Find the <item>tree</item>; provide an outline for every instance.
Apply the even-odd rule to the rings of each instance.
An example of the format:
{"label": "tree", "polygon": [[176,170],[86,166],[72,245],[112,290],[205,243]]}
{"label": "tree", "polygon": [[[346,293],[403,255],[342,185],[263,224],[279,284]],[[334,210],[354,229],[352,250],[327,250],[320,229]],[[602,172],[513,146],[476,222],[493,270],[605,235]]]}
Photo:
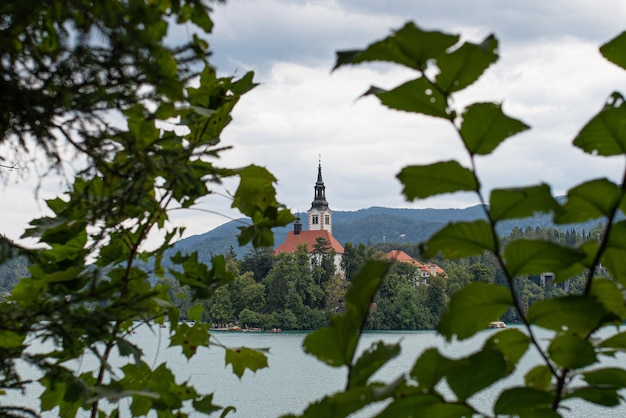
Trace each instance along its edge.
{"label": "tree", "polygon": [[254,278],[258,283],[266,276],[273,266],[275,259],[272,247],[261,247],[259,248],[252,248],[245,254],[241,264],[241,272],[244,273],[249,271],[254,274]]}
{"label": "tree", "polygon": [[[493,284],[479,279],[456,291],[437,325],[437,332],[448,341],[469,339],[502,315],[515,312],[522,324],[522,329],[507,329],[485,336],[483,345],[475,352],[460,358],[447,356],[434,349],[425,350],[416,360],[412,369],[389,383],[375,381],[375,372],[400,353],[400,346],[379,341],[364,350],[357,350],[360,333],[367,322],[369,306],[378,289],[383,290],[390,265],[386,260],[371,260],[355,275],[347,292],[345,314],[331,318],[330,325],[305,337],[304,349],[332,367],[348,367],[345,390],[324,398],[306,408],[301,417],[331,416],[331,411],[345,411],[332,416],[345,416],[371,404],[383,402],[379,416],[535,416],[558,417],[572,399],[611,407],[621,403],[626,371],[623,367],[602,367],[600,357],[626,351],[625,332],[618,327],[626,318],[624,291],[626,277],[623,250],[626,246],[625,222],[620,214],[626,211],[626,180],[616,183],[605,178],[589,180],[568,190],[566,201],[555,200],[547,184],[492,190],[488,199],[482,194],[477,157],[490,154],[508,138],[529,128],[525,123],[507,115],[499,103],[474,103],[458,109],[453,98],[460,91],[473,84],[497,59],[498,40],[492,34],[479,43],[462,41],[460,36],[422,29],[410,22],[387,37],[364,48],[338,52],[335,68],[380,60],[415,70],[417,77],[389,90],[373,86],[364,94],[376,96],[388,108],[435,117],[448,124],[458,136],[469,166],[454,160],[404,167],[397,176],[409,201],[460,191],[475,193],[484,211],[485,219],[447,224],[420,246],[423,257],[464,258],[491,254],[498,267]],[[584,124],[572,143],[582,151],[599,156],[625,155],[626,143],[623,128],[626,117],[626,101],[621,93],[613,92],[597,115]],[[602,218],[607,224],[582,243],[570,233],[568,242],[558,243],[537,235],[539,231],[515,229],[505,246],[496,232],[503,221],[530,217],[539,212],[550,214],[555,224],[566,225]],[[519,361],[528,349],[537,350],[542,361],[526,370],[523,383],[500,391],[490,414],[473,406],[472,395],[486,388],[497,387],[521,365]],[[525,277],[553,271],[556,283],[583,276],[580,294],[561,294],[531,303],[534,283]],[[599,48],[604,58],[626,70],[626,31]],[[548,341],[538,341],[536,328],[548,329],[554,336]],[[600,274],[600,264],[609,277]],[[369,316],[377,316],[381,306]],[[439,389],[444,386],[450,391],[443,393]]]}
{"label": "tree", "polygon": [[356,247],[351,242],[347,242],[344,247],[344,253],[341,262],[341,267],[344,272],[347,281],[351,281],[352,276],[358,271],[373,254],[373,249],[360,242]]}
{"label": "tree", "polygon": [[[178,254],[171,258],[175,266],[166,271],[161,262],[165,252],[183,229],[169,225],[169,211],[188,209],[228,178],[240,180],[231,204],[252,221],[241,228],[240,245],[273,246],[271,226],[288,224],[294,218],[275,198],[274,177],[264,168],[252,165],[234,169],[219,166],[220,135],[231,119],[230,113],[242,95],[256,86],[251,72],[239,78],[219,77],[208,62],[209,50],[205,37],[212,29],[209,9],[203,0],[160,0],[112,1],[54,0],[44,2],[28,0],[2,2],[0,32],[0,87],[6,96],[0,114],[0,163],[28,168],[44,165],[68,178],[66,193],[47,202],[51,215],[33,221],[24,235],[40,241],[35,249],[25,248],[0,236],[0,263],[22,256],[29,266],[29,277],[23,277],[0,306],[0,393],[24,388],[26,384],[15,364],[25,364],[42,372],[44,410],[56,408],[59,416],[75,416],[81,408],[94,417],[104,414],[119,415],[120,400],[127,399],[131,415],[162,414],[185,416],[183,402],[192,403],[198,412],[213,412],[212,394],[200,393],[187,382],[177,383],[165,366],[154,369],[128,337],[138,320],[150,325],[170,319],[170,344],[180,346],[188,358],[211,343],[208,324],[199,323],[201,302],[234,278],[223,256],[213,257],[210,267],[199,262],[197,253]],[[189,318],[197,321],[192,327],[177,320],[188,313],[172,302],[169,291],[170,278],[189,291],[194,307],[189,310]],[[66,364],[90,352],[100,363],[96,371],[77,375]],[[185,44],[165,43],[169,24],[188,24],[191,32]],[[109,360],[114,348],[121,347],[130,364],[123,371],[112,369]],[[253,363],[245,360],[235,368],[239,375],[247,367],[255,370],[267,364],[262,353],[252,351]],[[49,340],[45,350],[34,356],[27,350],[32,338]],[[156,250],[145,250],[146,238],[154,232],[163,238]],[[37,412],[15,410],[3,400],[0,415]],[[166,121],[174,128],[158,129],[157,121]],[[113,407],[103,411],[100,404],[106,399]],[[167,279],[152,287],[149,278]],[[154,382],[138,388],[133,382]]]}

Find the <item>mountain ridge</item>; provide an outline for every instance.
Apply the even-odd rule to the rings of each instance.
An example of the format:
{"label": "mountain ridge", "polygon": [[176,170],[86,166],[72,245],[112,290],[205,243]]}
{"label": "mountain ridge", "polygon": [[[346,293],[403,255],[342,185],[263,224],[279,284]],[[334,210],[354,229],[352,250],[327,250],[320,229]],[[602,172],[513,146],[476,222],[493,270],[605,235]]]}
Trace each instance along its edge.
{"label": "mountain ridge", "polygon": [[[418,243],[426,240],[445,225],[451,222],[473,221],[487,218],[481,204],[464,208],[435,209],[393,208],[375,206],[354,211],[333,211],[333,235],[343,246],[347,241],[352,243],[405,242]],[[175,243],[173,251],[197,251],[201,259],[208,262],[212,256],[226,253],[232,246],[240,258],[250,249],[250,246],[239,247],[237,242],[238,226],[250,222],[243,217],[226,223],[204,233],[185,238]],[[538,214],[529,218],[509,220],[501,222],[498,227],[498,234],[508,235],[514,227],[524,228],[531,227],[553,227],[565,230],[573,227],[566,225],[553,225],[551,214]],[[288,231],[294,227],[290,225],[274,229],[274,248],[284,241]],[[578,230],[596,225],[597,220],[573,226]],[[297,215],[306,220],[306,213],[300,211]]]}

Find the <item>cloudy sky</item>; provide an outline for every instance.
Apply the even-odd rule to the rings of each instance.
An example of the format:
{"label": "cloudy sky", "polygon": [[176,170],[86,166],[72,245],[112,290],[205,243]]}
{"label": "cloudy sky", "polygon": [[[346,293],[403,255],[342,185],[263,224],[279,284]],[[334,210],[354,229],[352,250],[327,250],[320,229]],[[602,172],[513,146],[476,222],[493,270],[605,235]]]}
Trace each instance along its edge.
{"label": "cloudy sky", "polygon": [[[457,158],[467,163],[458,138],[447,123],[427,117],[389,110],[372,97],[358,99],[372,84],[389,89],[417,75],[395,66],[378,64],[344,67],[332,73],[336,50],[363,48],[412,20],[423,29],[462,34],[463,39],[478,42],[493,32],[499,40],[500,60],[485,73],[479,82],[456,97],[455,104],[459,109],[474,101],[493,101],[503,103],[504,111],[531,126],[531,130],[511,138],[491,156],[479,158],[477,168],[486,194],[493,187],[513,187],[547,182],[558,195],[584,180],[599,177],[620,178],[624,159],[591,158],[570,145],[582,125],[598,111],[612,91],[626,92],[626,73],[602,58],[597,48],[626,29],[626,3],[612,0],[531,0],[525,1],[493,0],[454,1],[390,0],[231,0],[214,8],[215,29],[209,40],[213,53],[212,62],[222,75],[241,75],[252,69],[259,86],[242,98],[233,115],[234,121],[223,134],[223,144],[235,147],[223,155],[224,166],[237,166],[253,163],[267,167],[278,179],[278,199],[294,210],[306,211],[310,206],[320,153],[328,202],[333,210],[356,210],[373,206],[427,208],[467,207],[479,203],[471,194],[455,194],[409,203],[401,196],[401,186],[395,177],[403,166]],[[43,214],[41,205],[32,200],[32,188],[12,183],[1,188],[3,232],[17,239],[30,219]],[[187,236],[205,232],[239,215],[229,209],[230,201],[220,195],[205,198],[199,207],[219,214],[196,211],[179,212],[174,219],[187,227]],[[41,195],[54,194],[54,180]],[[174,31],[173,36],[188,36],[188,30]]]}

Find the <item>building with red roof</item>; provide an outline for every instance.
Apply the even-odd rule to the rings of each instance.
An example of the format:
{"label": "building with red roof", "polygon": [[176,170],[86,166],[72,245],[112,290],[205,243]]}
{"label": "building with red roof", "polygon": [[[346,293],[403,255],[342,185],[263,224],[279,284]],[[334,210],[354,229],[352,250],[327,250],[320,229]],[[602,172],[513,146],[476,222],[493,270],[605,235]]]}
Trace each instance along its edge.
{"label": "building with red roof", "polygon": [[344,249],[342,245],[336,240],[332,234],[332,211],[329,207],[325,194],[325,186],[322,178],[321,161],[319,162],[317,180],[314,187],[314,199],[310,208],[307,212],[307,230],[302,231],[302,223],[299,217],[296,218],[293,231],[289,231],[285,241],[275,249],[275,255],[283,253],[293,253],[300,245],[306,245],[309,254],[314,253],[314,247],[319,239],[322,239],[329,243],[330,250],[335,252],[335,265],[339,273],[341,271],[340,264]]}
{"label": "building with red roof", "polygon": [[440,267],[433,263],[422,263],[414,259],[404,252],[400,250],[391,250],[386,254],[386,258],[395,260],[396,261],[410,264],[416,267],[420,270],[420,274],[422,278],[435,277],[441,275],[446,275],[445,271]]}

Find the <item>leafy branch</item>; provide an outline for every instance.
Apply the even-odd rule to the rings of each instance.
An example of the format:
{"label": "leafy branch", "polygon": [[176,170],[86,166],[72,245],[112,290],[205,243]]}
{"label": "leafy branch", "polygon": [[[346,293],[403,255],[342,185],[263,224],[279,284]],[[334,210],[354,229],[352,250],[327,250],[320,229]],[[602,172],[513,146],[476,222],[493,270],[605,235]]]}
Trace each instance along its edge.
{"label": "leafy branch", "polygon": [[[453,160],[406,167],[398,174],[406,199],[412,200],[461,191],[475,192],[484,210],[485,220],[447,224],[421,246],[423,257],[461,258],[490,253],[495,257],[505,275],[505,286],[474,282],[454,294],[437,327],[437,331],[448,340],[469,338],[485,328],[512,306],[522,320],[524,333],[515,328],[501,331],[487,338],[480,351],[459,359],[447,358],[434,349],[426,350],[417,360],[408,377],[400,377],[391,383],[369,382],[370,373],[355,381],[352,373],[360,361],[353,364],[351,358],[329,360],[328,349],[311,343],[323,336],[332,341],[331,331],[320,331],[305,341],[305,349],[331,365],[349,365],[347,391],[328,397],[306,410],[303,417],[314,417],[322,411],[328,416],[344,417],[357,408],[386,399],[390,402],[378,416],[466,416],[479,414],[468,401],[472,396],[511,375],[531,344],[538,352],[543,362],[526,372],[524,385],[505,389],[494,403],[494,414],[557,417],[564,401],[577,397],[606,407],[620,403],[619,391],[626,386],[618,377],[626,374],[622,369],[598,367],[599,356],[626,350],[626,334],[619,331],[600,341],[593,337],[598,330],[621,323],[626,317],[623,292],[626,281],[626,263],[623,258],[625,223],[617,218],[626,208],[624,195],[626,175],[619,186],[605,179],[593,180],[572,188],[563,205],[552,196],[548,185],[492,190],[488,203],[482,193],[475,157],[492,153],[504,140],[529,128],[522,122],[508,116],[495,103],[474,103],[459,112],[450,105],[453,94],[473,84],[496,59],[497,40],[492,34],[479,43],[465,42],[459,46],[460,37],[435,31],[424,31],[411,22],[364,49],[338,52],[335,68],[374,61],[390,62],[416,70],[418,77],[388,91],[372,85],[364,95],[374,95],[388,108],[444,119],[451,123],[469,157],[470,169]],[[581,222],[602,217],[608,219],[601,241],[587,241],[574,248],[548,241],[521,239],[502,244],[497,233],[497,225],[504,220],[529,217],[538,212],[552,213],[555,222],[561,224]],[[613,93],[604,109],[582,128],[573,143],[588,153],[603,155],[623,155],[626,151],[626,136],[621,128],[626,117],[626,106],[620,93]],[[536,302],[525,311],[515,290],[515,277],[553,271],[557,283],[584,273],[586,282],[584,292]],[[626,36],[625,32],[602,47],[604,57],[626,69]],[[550,329],[555,334],[545,348],[538,341],[534,328]],[[377,361],[369,363],[376,371],[393,356],[374,349],[366,354],[378,353]],[[457,400],[450,400],[436,387],[444,379]],[[611,274],[609,279],[595,277],[595,271],[601,262]],[[582,376],[587,386],[570,387],[576,376]],[[341,333],[350,337],[361,332],[356,325]],[[339,338],[335,346],[345,345],[349,340]]]}

